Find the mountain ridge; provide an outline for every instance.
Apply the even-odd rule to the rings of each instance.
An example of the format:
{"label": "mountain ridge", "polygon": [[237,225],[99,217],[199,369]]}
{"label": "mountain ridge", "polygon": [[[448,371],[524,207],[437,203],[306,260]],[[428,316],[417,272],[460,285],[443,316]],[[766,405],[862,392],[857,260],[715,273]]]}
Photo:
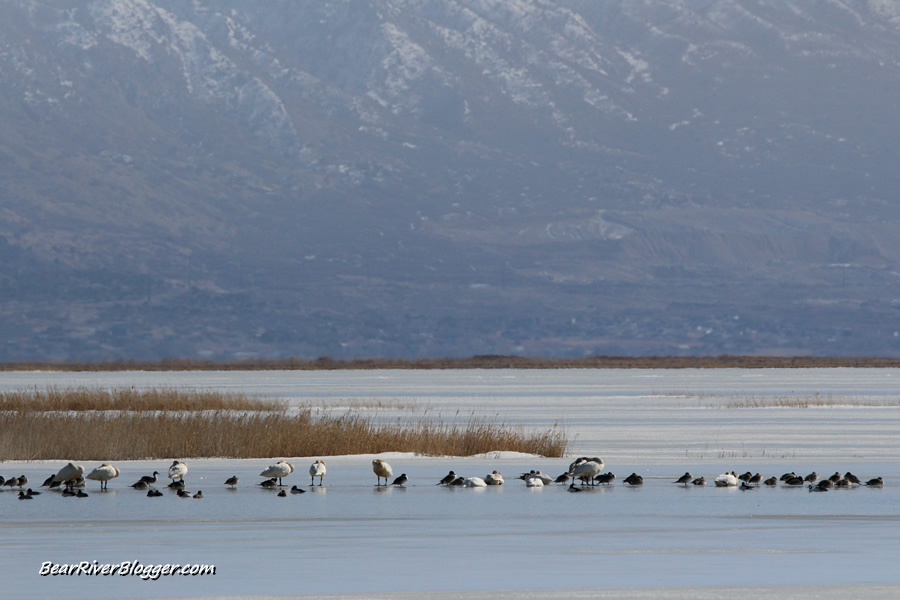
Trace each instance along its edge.
{"label": "mountain ridge", "polygon": [[751,1],[663,2],[448,1],[272,2],[255,8],[236,1],[119,0],[71,6],[66,3],[10,0],[0,27],[0,185],[0,311],[6,343],[0,359],[78,360],[330,356],[337,358],[528,354],[548,357],[599,354],[897,354],[898,222],[895,99],[900,91],[900,3],[884,0],[828,3]]}

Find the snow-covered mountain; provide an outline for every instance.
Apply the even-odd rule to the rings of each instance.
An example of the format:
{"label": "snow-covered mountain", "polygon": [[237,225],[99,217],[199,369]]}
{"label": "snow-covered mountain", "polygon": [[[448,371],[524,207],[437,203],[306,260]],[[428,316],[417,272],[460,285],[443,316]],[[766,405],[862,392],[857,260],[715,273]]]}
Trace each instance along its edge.
{"label": "snow-covered mountain", "polygon": [[1,360],[277,356],[431,356],[503,353],[542,355],[627,354],[899,354],[900,190],[900,0],[372,0],[364,1],[232,0],[5,0],[0,6],[0,305]]}

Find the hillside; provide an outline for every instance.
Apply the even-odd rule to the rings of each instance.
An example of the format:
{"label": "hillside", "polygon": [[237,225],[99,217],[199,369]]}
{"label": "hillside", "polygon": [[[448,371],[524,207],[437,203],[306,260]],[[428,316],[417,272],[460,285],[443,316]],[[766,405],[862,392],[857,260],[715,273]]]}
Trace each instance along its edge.
{"label": "hillside", "polygon": [[900,2],[883,0],[833,2],[748,0],[563,2],[550,0],[342,1],[132,0],[69,2],[10,0],[0,10],[0,303],[1,360],[229,359],[280,357],[418,357],[511,354],[539,356],[768,354],[772,355],[897,356],[900,263],[897,99],[900,95]]}

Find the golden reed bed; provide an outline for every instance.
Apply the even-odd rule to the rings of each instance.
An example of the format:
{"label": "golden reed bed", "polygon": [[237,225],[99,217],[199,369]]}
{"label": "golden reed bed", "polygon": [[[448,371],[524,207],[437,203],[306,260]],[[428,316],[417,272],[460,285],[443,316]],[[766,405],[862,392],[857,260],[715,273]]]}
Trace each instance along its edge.
{"label": "golden reed bed", "polygon": [[276,456],[321,456],[391,452],[407,452],[437,456],[466,456],[493,451],[515,451],[551,457],[564,456],[567,444],[565,434],[557,428],[542,432],[527,432],[498,422],[473,417],[463,424],[451,424],[423,417],[410,422],[385,424],[352,411],[337,415],[307,407],[289,410],[278,403],[242,396],[231,396],[215,392],[166,390],[102,390],[81,388],[68,390],[49,389],[0,394],[0,458],[6,460],[74,459],[107,461],[184,457],[266,458]]}

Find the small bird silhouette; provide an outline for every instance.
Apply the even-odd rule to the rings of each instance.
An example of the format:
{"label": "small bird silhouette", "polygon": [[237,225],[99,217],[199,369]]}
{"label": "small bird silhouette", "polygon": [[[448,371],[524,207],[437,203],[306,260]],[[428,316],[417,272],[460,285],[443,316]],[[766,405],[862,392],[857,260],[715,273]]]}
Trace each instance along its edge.
{"label": "small bird silhouette", "polygon": [[673,483],[679,484],[683,484],[686,486],[690,483],[693,478],[689,472],[686,472],[674,482]]}

